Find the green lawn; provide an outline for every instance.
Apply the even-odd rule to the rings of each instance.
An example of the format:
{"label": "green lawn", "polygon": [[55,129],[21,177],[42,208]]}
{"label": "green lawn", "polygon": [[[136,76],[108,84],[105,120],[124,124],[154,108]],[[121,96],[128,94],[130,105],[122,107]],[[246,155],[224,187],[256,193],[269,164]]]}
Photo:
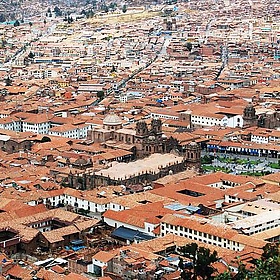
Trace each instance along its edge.
{"label": "green lawn", "polygon": [[205,155],[205,156],[201,158],[201,164],[211,164],[214,158],[213,156],[209,156]]}
{"label": "green lawn", "polygon": [[233,164],[233,163],[241,165],[246,165],[250,164],[252,165],[256,165],[262,162],[260,161],[262,160],[250,160],[246,159],[232,158],[226,157],[228,158],[222,157],[218,157],[218,160],[221,162],[226,163]]}
{"label": "green lawn", "polygon": [[255,176],[257,177],[267,175],[272,173],[268,171],[263,171],[251,172],[247,171],[249,172],[242,172],[241,175]]}
{"label": "green lawn", "polygon": [[276,169],[280,169],[280,167],[279,163],[269,163],[269,167]]}
{"label": "green lawn", "polygon": [[218,171],[222,171],[226,173],[230,173],[231,171],[230,169],[222,167],[218,167],[210,165],[202,165],[202,169],[205,171],[214,171],[214,172]]}

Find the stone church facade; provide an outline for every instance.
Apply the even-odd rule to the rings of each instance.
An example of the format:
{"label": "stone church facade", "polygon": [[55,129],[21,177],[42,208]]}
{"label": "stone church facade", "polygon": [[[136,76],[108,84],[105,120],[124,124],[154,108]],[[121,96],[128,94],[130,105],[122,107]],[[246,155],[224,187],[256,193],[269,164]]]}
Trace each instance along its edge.
{"label": "stone church facade", "polygon": [[[154,159],[153,164],[157,165],[153,171],[140,171],[123,178],[125,170],[131,168],[128,165],[122,169],[124,172],[119,172],[105,175],[111,170],[106,169],[95,172],[90,168],[79,174],[69,174],[67,181],[70,187],[81,189],[93,189],[100,186],[113,185],[127,185],[142,184],[144,185],[151,184],[151,182],[167,175],[183,171],[187,169],[193,169],[200,170],[201,164],[201,148],[199,144],[191,142],[183,147],[179,143],[175,138],[165,136],[162,130],[162,122],[158,119],[153,119],[149,125],[146,121],[139,121],[136,125],[135,129],[130,129],[123,127],[121,119],[116,114],[108,114],[103,121],[103,125],[88,132],[88,139],[96,143],[101,143],[104,147],[115,148],[121,147],[133,152],[135,161],[131,162],[132,165],[131,170],[138,170],[141,166],[138,160],[142,160],[147,161],[147,168],[151,168],[149,161],[154,154],[160,155]],[[164,165],[166,159],[174,157],[178,160],[168,162]]]}
{"label": "stone church facade", "polygon": [[134,154],[136,159],[144,158],[155,153],[169,153],[173,150],[179,154],[185,156],[188,167],[200,168],[200,146],[194,142],[189,144],[183,149],[179,144],[177,140],[172,137],[166,137],[162,130],[162,123],[160,119],[152,119],[152,120],[149,126],[146,121],[140,121],[136,123],[136,129],[129,129],[123,128],[121,119],[115,114],[109,114],[104,118],[102,127],[89,131],[88,135],[88,139],[94,142],[101,143],[106,147],[114,148],[114,144],[116,147],[120,143],[126,144],[127,149],[130,149]]}

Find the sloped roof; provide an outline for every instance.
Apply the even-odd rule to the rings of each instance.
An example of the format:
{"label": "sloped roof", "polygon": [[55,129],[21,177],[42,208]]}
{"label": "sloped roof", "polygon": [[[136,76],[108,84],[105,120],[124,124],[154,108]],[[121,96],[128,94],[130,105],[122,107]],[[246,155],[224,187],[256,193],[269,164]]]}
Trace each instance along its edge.
{"label": "sloped roof", "polygon": [[154,238],[154,237],[141,232],[137,230],[135,230],[122,226],[118,228],[112,233],[113,238],[114,237],[115,237],[131,241],[133,242],[135,240],[149,240]]}

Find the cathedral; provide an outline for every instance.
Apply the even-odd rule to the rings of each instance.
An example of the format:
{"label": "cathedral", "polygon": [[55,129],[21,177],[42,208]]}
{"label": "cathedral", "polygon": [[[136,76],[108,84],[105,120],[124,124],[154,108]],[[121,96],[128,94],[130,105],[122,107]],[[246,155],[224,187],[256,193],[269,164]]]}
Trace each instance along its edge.
{"label": "cathedral", "polygon": [[152,120],[149,126],[147,122],[142,120],[136,123],[136,128],[132,129],[124,128],[122,125],[122,121],[116,114],[110,113],[104,118],[102,127],[96,128],[88,132],[88,139],[94,142],[101,143],[105,147],[116,148],[122,144],[122,147],[133,152],[134,156],[134,159],[141,159],[149,156],[155,153],[165,154],[166,153],[174,152],[185,157],[186,167],[200,169],[200,158],[201,148],[197,143],[193,142],[190,143],[184,148],[180,146],[178,141],[172,137],[166,137],[162,131],[162,123],[160,119],[152,119]]}
{"label": "cathedral", "polygon": [[253,105],[253,104],[249,103],[245,108],[243,113],[244,127],[249,127],[256,126],[264,128],[274,129],[280,126],[280,108],[276,106],[276,108],[272,111],[264,112],[260,114],[256,115],[256,110]]}

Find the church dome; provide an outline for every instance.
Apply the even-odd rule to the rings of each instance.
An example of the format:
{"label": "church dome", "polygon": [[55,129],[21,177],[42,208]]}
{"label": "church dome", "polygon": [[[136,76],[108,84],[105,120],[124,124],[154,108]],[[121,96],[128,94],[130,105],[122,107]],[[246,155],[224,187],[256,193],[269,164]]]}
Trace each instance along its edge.
{"label": "church dome", "polygon": [[85,165],[89,162],[87,160],[83,158],[80,158],[76,160],[74,164],[77,165]]}
{"label": "church dome", "polygon": [[121,121],[120,117],[115,114],[109,114],[104,118],[103,123],[104,125],[111,126],[121,125],[122,123],[122,119]]}
{"label": "church dome", "polygon": [[189,143],[189,146],[196,147],[199,145],[195,142],[193,141]]}

